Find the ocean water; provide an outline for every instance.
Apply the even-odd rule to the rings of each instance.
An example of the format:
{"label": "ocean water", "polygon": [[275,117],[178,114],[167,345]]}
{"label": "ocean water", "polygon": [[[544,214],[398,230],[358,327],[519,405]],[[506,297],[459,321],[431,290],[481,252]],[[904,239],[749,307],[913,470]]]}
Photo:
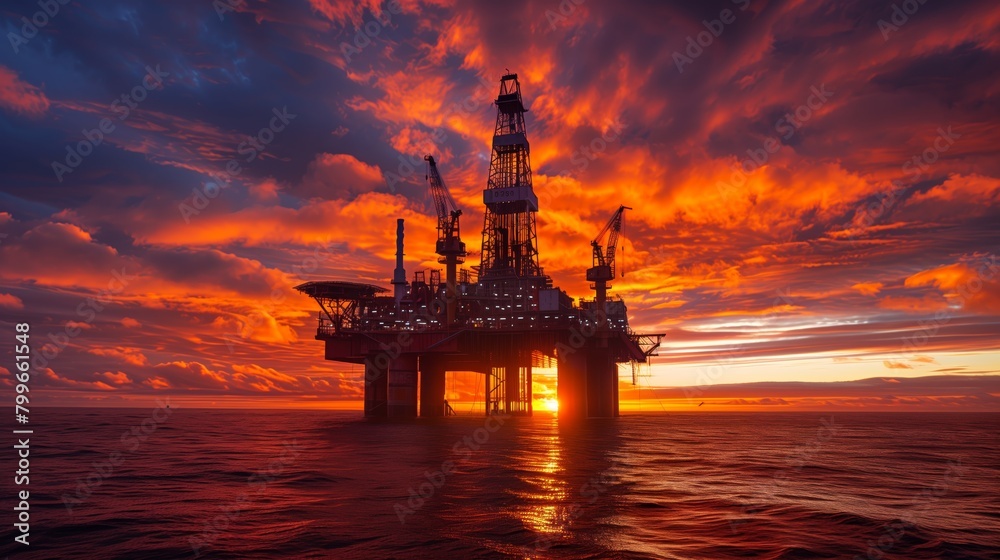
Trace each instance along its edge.
{"label": "ocean water", "polygon": [[397,423],[364,421],[358,412],[173,410],[153,421],[151,410],[33,409],[30,449],[30,546],[13,543],[13,509],[15,460],[9,451],[3,461],[11,470],[2,486],[9,535],[0,552],[12,558],[195,558],[338,558],[913,558],[1000,558],[1000,414],[864,414],[860,413],[646,414],[570,425],[549,417],[494,419],[467,417]]}

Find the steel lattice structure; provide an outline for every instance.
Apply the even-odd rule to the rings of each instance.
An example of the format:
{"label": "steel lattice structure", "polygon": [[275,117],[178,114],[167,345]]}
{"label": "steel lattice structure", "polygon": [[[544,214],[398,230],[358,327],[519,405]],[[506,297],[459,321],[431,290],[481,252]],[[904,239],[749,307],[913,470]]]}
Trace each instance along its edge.
{"label": "steel lattice structure", "polygon": [[538,210],[538,200],[533,191],[530,161],[530,149],[526,134],[524,114],[527,110],[523,105],[517,74],[506,74],[501,79],[500,92],[496,100],[497,114],[488,182],[484,192],[485,214],[481,254],[480,279],[541,276],[542,272],[539,266],[535,214]]}

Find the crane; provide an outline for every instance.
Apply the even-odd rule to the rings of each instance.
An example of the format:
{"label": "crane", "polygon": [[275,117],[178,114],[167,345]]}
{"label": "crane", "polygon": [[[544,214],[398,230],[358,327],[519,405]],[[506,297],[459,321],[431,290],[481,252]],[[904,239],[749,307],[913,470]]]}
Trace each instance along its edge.
{"label": "crane", "polygon": [[[593,251],[593,266],[586,271],[586,279],[594,284],[590,285],[596,291],[596,308],[598,313],[606,313],[606,303],[607,291],[611,286],[607,283],[615,278],[615,258],[617,242],[624,225],[624,211],[633,209],[622,204],[597,236],[591,243]],[[602,247],[603,239],[607,235],[607,247]]]}
{"label": "crane", "polygon": [[439,256],[439,263],[446,264],[446,302],[447,324],[452,325],[455,320],[457,304],[457,266],[465,261],[467,255],[466,244],[460,240],[459,219],[462,213],[444,183],[438,171],[434,157],[427,154],[424,159],[428,162],[428,172],[426,178],[429,183],[438,218],[436,252]]}

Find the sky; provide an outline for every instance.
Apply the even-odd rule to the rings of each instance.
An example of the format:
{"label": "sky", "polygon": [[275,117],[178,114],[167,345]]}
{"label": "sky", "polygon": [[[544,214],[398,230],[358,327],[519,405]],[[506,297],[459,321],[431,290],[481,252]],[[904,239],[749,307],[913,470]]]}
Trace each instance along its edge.
{"label": "sky", "polygon": [[[45,14],[36,2],[7,2],[0,10],[6,45],[0,46],[0,311],[5,332],[15,323],[30,322],[33,346],[32,389],[41,404],[117,406],[163,397],[204,406],[360,407],[361,373],[357,366],[323,361],[323,344],[315,339],[316,305],[292,288],[305,280],[335,279],[390,285],[396,217],[406,219],[406,270],[435,268],[433,205],[424,179],[423,154],[432,153],[463,214],[464,239],[477,257],[499,77],[516,71],[527,107],[541,267],[573,297],[592,297],[583,273],[590,262],[590,242],[620,203],[629,206],[613,294],[626,300],[633,329],[666,334],[658,356],[635,372],[621,370],[626,407],[659,410],[1000,410],[1000,81],[1000,7],[989,1],[685,1],[333,2],[185,1],[166,4],[106,1],[58,3]],[[447,384],[454,401],[472,401],[480,384],[474,374],[455,374]],[[554,378],[540,371],[535,390],[541,399],[554,394]],[[10,387],[13,359],[0,365]]]}

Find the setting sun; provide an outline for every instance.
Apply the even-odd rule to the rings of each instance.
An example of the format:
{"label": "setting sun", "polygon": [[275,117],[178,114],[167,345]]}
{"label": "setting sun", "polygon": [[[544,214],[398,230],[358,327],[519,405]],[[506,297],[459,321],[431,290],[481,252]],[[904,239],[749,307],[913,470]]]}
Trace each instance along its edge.
{"label": "setting sun", "polygon": [[557,412],[559,408],[559,404],[558,400],[554,398],[546,399],[543,402],[546,410],[553,412]]}

